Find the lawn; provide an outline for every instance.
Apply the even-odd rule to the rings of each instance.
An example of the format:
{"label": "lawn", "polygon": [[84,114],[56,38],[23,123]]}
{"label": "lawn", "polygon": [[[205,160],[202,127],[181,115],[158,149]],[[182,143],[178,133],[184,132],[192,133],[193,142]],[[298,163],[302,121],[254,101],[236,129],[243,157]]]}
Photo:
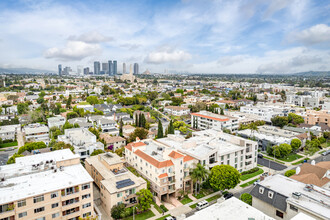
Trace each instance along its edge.
{"label": "lawn", "polygon": [[163,220],[167,217],[172,216],[169,214],[167,215],[166,215],[156,219],[157,220]]}
{"label": "lawn", "polygon": [[[135,215],[135,219],[138,220],[144,220],[152,217],[156,215],[150,210],[147,211],[139,214],[137,214]],[[125,220],[133,220],[133,216],[129,216],[131,217],[125,218]]]}
{"label": "lawn", "polygon": [[0,148],[3,148],[17,146],[18,145],[17,141],[12,142],[4,143],[0,144]]}
{"label": "lawn", "polygon": [[217,199],[221,197],[222,196],[218,194],[218,195],[213,196],[207,199],[205,200],[209,202],[210,202]]}
{"label": "lawn", "polygon": [[310,160],[310,158],[305,158],[297,162],[291,164],[293,165],[297,165],[301,163],[304,163],[305,160]]}
{"label": "lawn", "polygon": [[154,202],[151,203],[153,204],[155,209],[161,214],[163,213],[163,210]]}
{"label": "lawn", "polygon": [[193,196],[197,199],[203,198],[205,195],[201,192],[196,195],[194,193]]}
{"label": "lawn", "polygon": [[79,105],[89,105],[89,103],[85,101],[81,101],[83,102],[79,102]]}
{"label": "lawn", "polygon": [[267,158],[266,159],[274,161],[281,164],[285,164],[285,163],[281,161],[276,159],[274,160],[275,159],[267,156],[263,156],[263,158]]}
{"label": "lawn", "polygon": [[197,203],[194,204],[189,206],[190,208],[195,209],[197,205]]}
{"label": "lawn", "polygon": [[263,169],[259,168],[259,170],[253,173],[249,174],[241,175],[240,178],[243,182],[244,181],[251,178],[263,173],[264,172]]}
{"label": "lawn", "polygon": [[243,188],[248,186],[252,184],[260,178],[255,178],[257,179],[254,179],[248,182],[241,185],[239,186]]}
{"label": "lawn", "polygon": [[279,158],[279,160],[287,162],[289,162],[302,158],[303,156],[293,153],[292,153],[288,155],[284,158]]}
{"label": "lawn", "polygon": [[192,200],[187,196],[184,197],[184,198],[179,201],[184,205],[189,203],[193,201],[194,200]]}

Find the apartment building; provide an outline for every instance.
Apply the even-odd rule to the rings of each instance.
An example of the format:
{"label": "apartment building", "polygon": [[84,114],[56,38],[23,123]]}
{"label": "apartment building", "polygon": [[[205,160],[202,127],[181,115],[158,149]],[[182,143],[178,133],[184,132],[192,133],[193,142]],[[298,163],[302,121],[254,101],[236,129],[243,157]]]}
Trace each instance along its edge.
{"label": "apartment building", "polygon": [[287,116],[291,111],[292,113],[291,108],[287,107],[283,107],[272,105],[258,105],[256,106],[252,105],[249,105],[245,106],[241,106],[240,111],[246,113],[256,115],[259,117],[259,120],[263,120],[266,122],[271,123],[271,118],[278,116]]}
{"label": "apartment building", "polygon": [[68,129],[64,130],[65,134],[63,135],[58,136],[58,141],[61,141],[65,143],[71,144],[74,148],[74,153],[79,154],[81,159],[85,159],[86,158],[95,150],[104,150],[104,145],[100,142],[97,141],[96,136],[92,133],[86,128],[71,128],[73,129]]}
{"label": "apartment building", "polygon": [[164,112],[165,112],[171,115],[178,116],[189,115],[190,113],[190,109],[186,107],[176,106],[165,106],[164,108]]}
{"label": "apartment building", "polygon": [[44,220],[48,219],[61,220],[77,220],[81,217],[95,216],[93,209],[93,192],[92,188],[93,180],[82,166],[78,155],[74,155],[69,149],[64,149],[47,153],[17,158],[15,164],[1,166],[0,175],[0,219],[5,220],[12,220],[16,219],[29,220]]}
{"label": "apartment building", "polygon": [[3,140],[14,140],[16,139],[17,131],[19,131],[21,129],[20,125],[8,125],[4,126],[0,126],[0,138]]}
{"label": "apartment building", "polygon": [[311,218],[304,218],[307,219],[330,219],[330,191],[327,189],[318,187],[318,186],[303,183],[279,174],[267,177],[253,188],[250,194],[252,195],[252,206],[256,208],[272,218],[288,220],[299,214],[304,214]]}
{"label": "apartment building", "polygon": [[177,134],[173,135],[169,135],[165,138],[157,139],[157,141],[169,147],[173,147],[180,153],[191,156],[193,158],[199,163],[210,169],[216,165],[230,165],[235,168],[240,172],[242,172],[253,168],[257,166],[257,149],[258,145],[257,142],[232,135],[211,129],[191,133],[194,136],[186,140],[183,136]]}
{"label": "apartment building", "polygon": [[50,128],[55,127],[59,128],[63,126],[64,125],[66,121],[65,117],[61,116],[54,116],[56,117],[52,117],[47,119],[49,129]]}
{"label": "apartment building", "polygon": [[220,129],[222,130],[227,129],[233,132],[238,130],[239,124],[238,119],[235,117],[229,116],[225,116],[213,113],[206,111],[201,111],[197,113],[191,113],[191,122],[193,127],[197,129],[203,130],[208,129]]}
{"label": "apartment building", "polygon": [[319,97],[315,97],[308,95],[304,96],[306,95],[301,96],[299,95],[287,95],[286,98],[286,103],[289,103],[297,106],[304,107],[312,107],[310,108],[320,107],[320,101]]}
{"label": "apartment building", "polygon": [[123,203],[126,207],[130,207],[136,205],[138,200],[136,194],[139,190],[147,188],[147,182],[142,178],[136,176],[125,168],[124,165],[125,160],[116,154],[108,152],[109,153],[99,154],[99,155],[90,157],[85,160],[85,165],[87,172],[91,175],[94,180],[95,184],[99,187],[101,195],[102,206],[109,216],[111,216],[111,208],[115,205]]}
{"label": "apartment building", "polygon": [[39,124],[40,123],[34,123],[36,124],[32,124],[26,125],[23,129],[23,133],[25,134],[25,138],[26,142],[37,142],[41,141],[45,142],[46,145],[48,145],[50,141],[49,134],[49,130],[48,126]]}
{"label": "apartment building", "polygon": [[330,110],[322,110],[318,111],[312,110],[307,110],[305,114],[302,114],[302,116],[304,119],[305,123],[312,125],[318,125],[322,123],[323,123],[326,125],[330,126]]}
{"label": "apartment building", "polygon": [[192,191],[193,184],[191,179],[189,176],[189,171],[198,161],[190,156],[180,153],[173,147],[168,146],[155,140],[149,139],[142,140],[144,141],[137,140],[137,142],[131,143],[125,146],[125,158],[127,163],[134,168],[143,176],[149,180],[152,192],[156,196],[161,200],[165,200],[168,201],[172,196],[177,197],[179,194],[180,190],[188,190]]}

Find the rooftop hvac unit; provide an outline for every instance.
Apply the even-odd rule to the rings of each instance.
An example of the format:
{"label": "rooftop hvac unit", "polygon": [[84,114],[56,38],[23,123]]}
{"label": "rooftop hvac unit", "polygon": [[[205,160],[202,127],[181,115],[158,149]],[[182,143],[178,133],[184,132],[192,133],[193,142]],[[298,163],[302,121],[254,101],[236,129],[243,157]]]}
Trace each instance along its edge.
{"label": "rooftop hvac unit", "polygon": [[60,171],[63,171],[64,169],[64,167],[62,166],[60,166]]}
{"label": "rooftop hvac unit", "polygon": [[297,192],[293,192],[292,194],[293,198],[298,199],[300,199],[301,195],[301,193]]}
{"label": "rooftop hvac unit", "polygon": [[306,184],[304,188],[305,191],[311,192],[313,189],[313,185],[311,184]]}
{"label": "rooftop hvac unit", "polygon": [[157,152],[153,151],[152,154],[153,155],[157,155]]}

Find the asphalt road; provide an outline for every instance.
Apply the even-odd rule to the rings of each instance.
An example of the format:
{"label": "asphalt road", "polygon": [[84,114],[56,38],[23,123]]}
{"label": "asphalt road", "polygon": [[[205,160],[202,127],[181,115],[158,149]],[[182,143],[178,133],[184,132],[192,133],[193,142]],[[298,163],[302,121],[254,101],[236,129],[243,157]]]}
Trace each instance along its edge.
{"label": "asphalt road", "polygon": [[5,153],[1,153],[3,154],[0,154],[0,166],[5,165],[7,162],[9,155]]}
{"label": "asphalt road", "polygon": [[234,193],[234,197],[239,198],[240,198],[240,196],[244,193],[250,193],[252,189],[254,186],[253,184],[251,185],[248,187],[247,187],[240,191],[236,193]]}
{"label": "asphalt road", "polygon": [[[323,161],[330,161],[330,154],[326,155],[328,156],[323,156],[321,155],[318,157],[314,159],[316,163]],[[308,164],[309,163],[313,160],[308,160]]]}
{"label": "asphalt road", "polygon": [[270,166],[271,169],[276,170],[278,171],[283,170],[287,168],[287,166],[275,162],[264,158],[258,158],[257,161],[257,163],[268,168]]}

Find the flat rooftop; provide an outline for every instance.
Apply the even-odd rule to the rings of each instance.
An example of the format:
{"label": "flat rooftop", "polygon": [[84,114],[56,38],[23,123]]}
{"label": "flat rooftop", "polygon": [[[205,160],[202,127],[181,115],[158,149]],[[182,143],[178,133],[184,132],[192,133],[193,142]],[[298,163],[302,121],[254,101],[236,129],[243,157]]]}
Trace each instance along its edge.
{"label": "flat rooftop", "polygon": [[[307,184],[291,179],[279,174],[267,177],[265,180],[260,182],[259,185],[264,186],[264,187],[288,197],[287,202],[297,206],[298,207],[302,207],[317,214],[322,216],[326,219],[330,219],[330,210],[329,212],[330,204],[330,190],[316,186],[313,186],[314,190],[310,191],[303,190]],[[298,199],[294,198],[292,195],[293,192],[297,192],[301,193],[301,197]],[[323,205],[320,201],[323,201]]]}
{"label": "flat rooftop", "polygon": [[79,156],[75,155],[68,149],[67,149],[57,151],[18,158],[15,164],[6,165],[1,167],[0,176],[5,178],[5,181],[0,182],[0,204],[4,204],[26,198],[39,195],[46,193],[60,190],[65,188],[90,182],[94,181],[93,180],[88,173],[82,166],[81,164],[77,164],[63,167],[63,172],[58,169],[55,173],[50,164],[48,168],[41,166],[40,169],[33,169],[32,164],[53,160],[58,161],[69,159],[79,158]]}
{"label": "flat rooftop", "polygon": [[274,220],[274,219],[266,215],[262,212],[255,208],[245,203],[234,197],[231,198],[220,203],[218,202],[215,204],[201,210],[197,212],[193,215],[185,219],[194,220],[207,219],[211,220],[215,219],[222,220],[239,220],[243,219],[266,220]]}

